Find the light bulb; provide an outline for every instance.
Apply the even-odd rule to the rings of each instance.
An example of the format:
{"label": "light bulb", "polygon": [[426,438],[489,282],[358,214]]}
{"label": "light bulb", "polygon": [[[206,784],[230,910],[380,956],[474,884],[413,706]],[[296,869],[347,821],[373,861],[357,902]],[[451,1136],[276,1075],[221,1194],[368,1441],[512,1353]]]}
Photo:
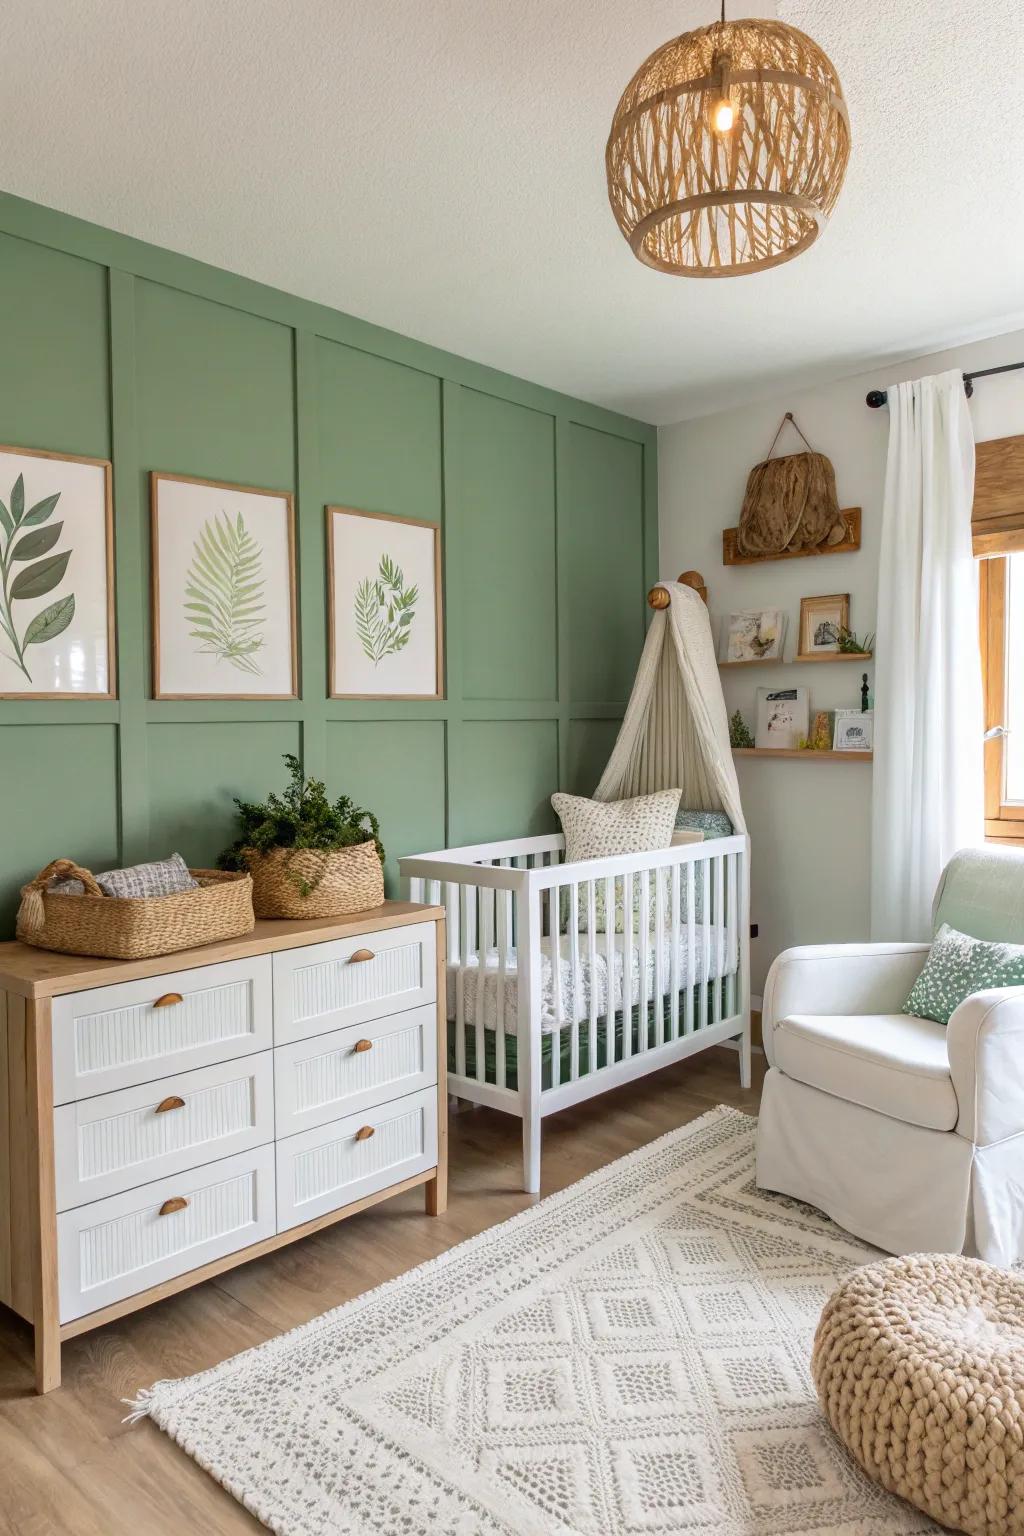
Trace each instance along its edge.
{"label": "light bulb", "polygon": [[731,101],[726,98],[717,102],[713,110],[712,119],[714,130],[719,133],[724,134],[730,132],[734,126],[735,112]]}

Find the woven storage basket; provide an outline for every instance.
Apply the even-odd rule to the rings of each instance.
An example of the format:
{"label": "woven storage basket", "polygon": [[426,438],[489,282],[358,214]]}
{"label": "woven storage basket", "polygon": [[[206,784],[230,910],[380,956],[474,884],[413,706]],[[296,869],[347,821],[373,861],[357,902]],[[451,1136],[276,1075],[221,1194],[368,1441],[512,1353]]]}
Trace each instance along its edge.
{"label": "woven storage basket", "polygon": [[[56,952],[127,960],[149,958],[245,934],[254,928],[252,881],[249,875],[197,869],[189,871],[199,883],[198,888],[160,897],[121,898],[104,895],[91,872],[68,860],[55,860],[22,889],[17,922],[17,938],[31,945]],[[86,888],[84,894],[58,894],[46,889],[52,879],[78,878]]]}
{"label": "woven storage basket", "polygon": [[[333,851],[279,848],[263,853],[253,849],[244,850],[242,856],[252,876],[254,912],[261,918],[323,918],[364,910],[381,905],[384,900],[383,872],[375,843],[370,841]],[[304,896],[299,887],[301,881],[310,888]]]}

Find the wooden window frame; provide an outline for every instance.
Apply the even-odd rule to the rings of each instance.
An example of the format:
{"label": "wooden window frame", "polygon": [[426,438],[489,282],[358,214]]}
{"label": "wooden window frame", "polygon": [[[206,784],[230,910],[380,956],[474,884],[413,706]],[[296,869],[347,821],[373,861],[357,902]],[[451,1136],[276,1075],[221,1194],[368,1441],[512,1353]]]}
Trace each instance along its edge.
{"label": "wooden window frame", "polygon": [[[1006,553],[981,559],[979,572],[980,632],[986,731],[1005,722],[1006,700],[1006,616],[1008,567]],[[1003,800],[1005,737],[996,737],[984,743],[985,791],[985,835],[987,841],[1024,846],[1024,805],[1006,805]]]}

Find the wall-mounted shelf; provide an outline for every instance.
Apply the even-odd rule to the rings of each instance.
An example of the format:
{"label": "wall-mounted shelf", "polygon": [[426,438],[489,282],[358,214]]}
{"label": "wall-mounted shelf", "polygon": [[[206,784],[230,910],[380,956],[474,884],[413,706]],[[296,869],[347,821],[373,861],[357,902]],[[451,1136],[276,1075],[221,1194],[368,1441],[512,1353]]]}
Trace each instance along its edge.
{"label": "wall-mounted shelf", "polygon": [[849,652],[845,653],[825,653],[808,655],[798,654],[787,660],[780,658],[755,658],[721,661],[717,664],[721,668],[744,667],[754,665],[793,665],[801,663],[844,662],[865,662],[874,661],[873,653]]}
{"label": "wall-mounted shelf", "polygon": [[742,556],[738,550],[738,528],[723,529],[723,564],[727,566],[759,564],[769,561],[837,554],[859,550],[861,545],[861,508],[851,508],[841,511],[840,515],[845,526],[845,537],[835,544],[784,552],[780,554],[761,556]]}
{"label": "wall-mounted shelf", "polygon": [[866,662],[874,660],[872,652],[835,652],[833,653],[803,654],[796,654],[791,660],[791,664],[807,662],[811,663],[832,662]]}
{"label": "wall-mounted shelf", "polygon": [[747,757],[793,759],[808,759],[842,761],[872,761],[873,753],[869,751],[842,751],[807,749],[796,749],[732,748],[734,757]]}

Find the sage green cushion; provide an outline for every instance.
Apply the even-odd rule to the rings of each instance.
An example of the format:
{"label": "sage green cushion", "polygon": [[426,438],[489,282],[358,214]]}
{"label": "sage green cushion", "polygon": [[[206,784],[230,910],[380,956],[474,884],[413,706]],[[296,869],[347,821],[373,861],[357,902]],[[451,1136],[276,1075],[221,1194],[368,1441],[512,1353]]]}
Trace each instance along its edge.
{"label": "sage green cushion", "polygon": [[936,894],[933,912],[933,932],[945,924],[975,938],[999,943],[1024,944],[1024,851],[1012,848],[999,848],[991,846],[964,849],[955,854],[945,869]]}
{"label": "sage green cushion", "polygon": [[1024,985],[1024,945],[977,940],[943,922],[935,936],[926,963],[901,1011],[946,1025],[957,1006],[968,997],[983,990]]}

